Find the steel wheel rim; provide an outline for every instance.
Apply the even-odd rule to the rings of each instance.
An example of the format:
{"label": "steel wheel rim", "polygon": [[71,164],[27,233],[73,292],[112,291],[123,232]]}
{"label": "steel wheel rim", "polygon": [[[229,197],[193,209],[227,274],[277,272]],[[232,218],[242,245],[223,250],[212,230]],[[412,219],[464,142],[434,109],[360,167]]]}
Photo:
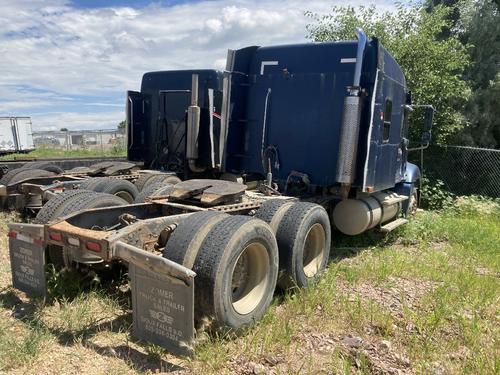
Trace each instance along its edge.
{"label": "steel wheel rim", "polygon": [[245,315],[251,313],[265,297],[269,278],[269,256],[264,245],[257,243],[251,243],[241,252],[236,261],[231,274],[231,300],[233,309],[240,315]]}
{"label": "steel wheel rim", "polygon": [[410,208],[410,214],[413,218],[416,215],[417,209],[418,208],[417,193],[415,192],[411,195],[409,204]]}
{"label": "steel wheel rim", "polygon": [[323,226],[319,223],[314,223],[309,230],[306,236],[303,254],[303,270],[306,277],[311,278],[317,275],[320,270],[325,257],[326,241],[326,234]]}

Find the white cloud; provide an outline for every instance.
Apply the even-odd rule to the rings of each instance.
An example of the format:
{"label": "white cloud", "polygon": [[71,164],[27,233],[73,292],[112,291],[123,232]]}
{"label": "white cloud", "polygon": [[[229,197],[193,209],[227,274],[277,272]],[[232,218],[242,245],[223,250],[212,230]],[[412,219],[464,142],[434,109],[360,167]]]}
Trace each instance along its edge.
{"label": "white cloud", "polygon": [[52,92],[45,91],[41,92],[37,91],[33,91],[26,87],[13,85],[0,85],[0,112],[4,114],[21,110],[28,110],[31,108],[44,108],[56,105],[66,105],[74,100],[73,98]]}
{"label": "white cloud", "polygon": [[98,113],[89,113],[71,112],[38,114],[36,117],[37,121],[37,125],[36,130],[59,130],[62,128],[67,128],[76,130],[99,129],[114,129],[121,120],[123,120],[123,111],[119,110],[115,110]]}
{"label": "white cloud", "polygon": [[[89,9],[71,8],[65,0],[0,0],[0,72],[0,113],[4,114],[23,110],[25,114],[51,105],[64,108],[63,97],[80,95],[108,97],[115,102],[124,95],[125,89],[139,89],[142,75],[145,71],[196,68],[224,68],[227,48],[239,48],[251,45],[265,45],[301,42],[305,40],[307,18],[302,14],[306,10],[327,12],[333,4],[341,1],[311,0],[307,2],[296,0],[281,1],[269,0],[227,0],[205,1],[168,7],[162,7],[154,3],[140,10],[124,7]],[[34,127],[45,127],[59,120],[67,123],[53,126],[75,128],[82,126],[97,128],[112,122],[116,124],[123,119],[123,111],[109,111],[105,118],[84,114],[85,120],[79,119],[73,108],[67,116],[55,115],[34,118]],[[13,86],[34,88],[32,92],[9,96],[8,92]],[[360,4],[361,0],[351,0],[352,5]]]}

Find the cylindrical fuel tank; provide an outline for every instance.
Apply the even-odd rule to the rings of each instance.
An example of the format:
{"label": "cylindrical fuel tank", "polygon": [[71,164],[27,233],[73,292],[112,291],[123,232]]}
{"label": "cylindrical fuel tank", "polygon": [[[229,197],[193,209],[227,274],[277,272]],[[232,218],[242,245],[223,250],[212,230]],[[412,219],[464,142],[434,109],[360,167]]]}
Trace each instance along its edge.
{"label": "cylindrical fuel tank", "polygon": [[342,201],[335,206],[333,213],[333,222],[337,229],[343,233],[349,235],[356,235],[394,218],[400,212],[400,202],[389,204],[390,200],[398,194],[390,192],[379,192],[371,195],[357,199],[347,199]]}

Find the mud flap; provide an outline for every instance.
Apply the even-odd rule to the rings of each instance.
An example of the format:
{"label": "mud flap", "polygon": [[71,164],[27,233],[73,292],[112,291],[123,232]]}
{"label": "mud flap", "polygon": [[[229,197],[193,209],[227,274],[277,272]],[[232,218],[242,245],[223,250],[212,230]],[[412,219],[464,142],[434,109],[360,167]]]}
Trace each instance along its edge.
{"label": "mud flap", "polygon": [[45,255],[45,249],[42,241],[43,235],[43,225],[27,224],[9,224],[9,250],[10,256],[13,286],[31,296],[38,297],[46,297]]}
{"label": "mud flap", "polygon": [[180,355],[192,355],[192,342],[194,338],[194,281],[195,273],[188,269],[176,263],[159,256],[122,242],[117,242],[114,255],[129,262],[129,275],[131,279],[133,318],[133,332],[135,337],[164,347],[172,353]]}

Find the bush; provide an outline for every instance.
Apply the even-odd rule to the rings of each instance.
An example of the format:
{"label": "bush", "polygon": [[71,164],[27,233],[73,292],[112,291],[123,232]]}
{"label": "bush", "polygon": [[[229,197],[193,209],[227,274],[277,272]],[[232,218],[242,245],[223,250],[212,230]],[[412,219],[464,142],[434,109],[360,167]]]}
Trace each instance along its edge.
{"label": "bush", "polygon": [[474,195],[469,196],[460,196],[455,199],[453,207],[450,208],[453,212],[468,216],[478,215],[490,215],[495,216],[500,219],[500,198],[490,198],[482,196]]}
{"label": "bush", "polygon": [[439,210],[450,207],[452,206],[455,198],[454,194],[446,190],[445,185],[443,181],[439,179],[430,179],[426,177],[422,177],[422,185],[420,199],[420,206],[425,209],[435,210]]}
{"label": "bush", "polygon": [[468,216],[475,215],[493,215],[500,218],[500,198],[491,198],[478,195],[462,196],[458,196],[448,191],[443,181],[439,179],[430,179],[423,176],[420,200],[420,206],[425,209],[434,210],[445,210],[455,214],[459,214]]}

